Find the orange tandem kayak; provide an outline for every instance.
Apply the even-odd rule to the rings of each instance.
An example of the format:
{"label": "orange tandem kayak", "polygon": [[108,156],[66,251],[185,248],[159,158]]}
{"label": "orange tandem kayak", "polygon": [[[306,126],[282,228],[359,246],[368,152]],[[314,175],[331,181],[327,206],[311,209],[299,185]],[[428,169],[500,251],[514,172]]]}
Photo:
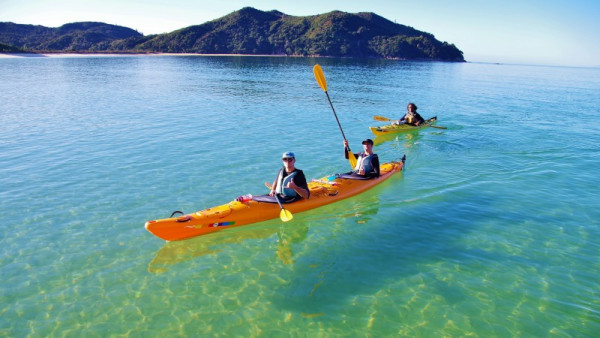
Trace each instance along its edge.
{"label": "orange tandem kayak", "polygon": [[[252,200],[245,202],[233,201],[225,204],[178,217],[147,221],[145,227],[149,232],[162,239],[169,241],[180,240],[211,233],[227,228],[235,227],[278,218],[280,214],[280,207],[275,203],[260,202]],[[284,208],[293,213],[297,213],[333,203],[361,193],[381,183],[402,170],[404,165],[404,156],[402,160],[381,164],[380,168],[381,176],[366,180],[360,180],[337,177],[331,180],[327,177],[307,183],[310,190],[310,198],[299,200],[295,202],[284,204]]]}

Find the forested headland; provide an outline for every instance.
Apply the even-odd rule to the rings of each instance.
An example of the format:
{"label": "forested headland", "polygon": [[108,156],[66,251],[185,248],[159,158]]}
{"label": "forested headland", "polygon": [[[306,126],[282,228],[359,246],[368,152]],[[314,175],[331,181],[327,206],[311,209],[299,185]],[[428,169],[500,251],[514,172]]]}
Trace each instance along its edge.
{"label": "forested headland", "polygon": [[0,22],[0,53],[175,53],[313,56],[404,59],[411,60],[431,60],[464,62],[463,53],[454,44],[438,41],[432,34],[393,22],[373,13],[349,13],[337,11],[311,16],[292,16],[276,11],[260,11],[249,6],[218,19],[163,34],[145,35],[130,28],[97,22],[83,22],[71,23],[55,28],[6,22]]}

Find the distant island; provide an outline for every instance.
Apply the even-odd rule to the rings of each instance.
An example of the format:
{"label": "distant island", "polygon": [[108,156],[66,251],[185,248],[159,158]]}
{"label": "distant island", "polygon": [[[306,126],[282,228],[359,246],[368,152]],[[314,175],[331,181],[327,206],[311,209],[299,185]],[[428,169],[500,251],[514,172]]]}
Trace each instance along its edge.
{"label": "distant island", "polygon": [[201,24],[180,29],[169,33],[146,36],[130,28],[97,22],[87,22],[69,23],[57,28],[52,28],[36,25],[26,25],[0,21],[0,53],[179,53],[308,56],[367,58],[380,58],[464,62],[463,52],[452,44],[438,41],[432,34],[420,31],[408,26],[395,23],[373,13],[349,13],[338,11],[312,16],[292,16],[276,11],[263,12],[248,6],[221,18]]}

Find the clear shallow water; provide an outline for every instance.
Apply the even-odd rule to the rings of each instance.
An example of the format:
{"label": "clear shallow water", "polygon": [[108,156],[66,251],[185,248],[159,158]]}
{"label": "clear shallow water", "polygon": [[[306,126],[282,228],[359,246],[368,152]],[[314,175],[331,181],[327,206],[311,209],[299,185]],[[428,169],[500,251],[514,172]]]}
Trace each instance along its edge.
{"label": "clear shallow water", "polygon": [[[600,331],[598,171],[600,140],[600,69],[480,64],[461,64],[295,58],[151,56],[0,59],[0,334],[9,336],[118,335],[340,335],[594,336]],[[324,94],[313,79],[312,65],[322,64],[333,103],[352,149],[358,152],[374,115],[397,118],[411,100],[425,117],[436,115],[447,130],[431,129],[376,141],[376,151],[384,162],[408,155],[406,172],[361,196],[295,216],[289,224],[274,220],[180,242],[165,243],[143,229],[146,220],[167,217],[174,209],[189,212],[224,203],[244,193],[265,194],[264,181],[273,181],[282,151],[293,150],[309,179],[346,170],[341,135]]]}

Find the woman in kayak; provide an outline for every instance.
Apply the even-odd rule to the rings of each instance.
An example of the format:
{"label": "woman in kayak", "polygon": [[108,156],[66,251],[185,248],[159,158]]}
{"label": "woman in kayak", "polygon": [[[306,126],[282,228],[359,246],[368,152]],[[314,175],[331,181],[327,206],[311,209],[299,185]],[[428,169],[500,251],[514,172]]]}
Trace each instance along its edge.
{"label": "woman in kayak", "polygon": [[[377,154],[373,153],[373,141],[370,139],[366,139],[362,142],[363,146],[364,152],[357,154],[352,154],[357,158],[357,162],[356,166],[352,172],[348,174],[346,174],[346,178],[361,178],[361,179],[377,177],[380,175],[380,166],[379,159]],[[348,147],[348,141],[344,139],[344,146],[345,158],[348,159],[349,158]]]}
{"label": "woman in kayak", "polygon": [[417,112],[417,106],[413,103],[409,103],[407,107],[407,112],[401,119],[396,122],[392,123],[395,124],[402,124],[403,121],[407,124],[415,126],[419,126],[420,124],[425,122],[425,121],[422,116],[418,113]]}
{"label": "woman in kayak", "polygon": [[273,183],[269,195],[274,197],[276,193],[283,200],[281,201],[287,203],[295,201],[300,198],[304,198],[308,199],[310,197],[310,193],[305,176],[302,170],[295,168],[295,156],[293,152],[286,152],[282,154],[283,167],[279,172],[277,177]]}

